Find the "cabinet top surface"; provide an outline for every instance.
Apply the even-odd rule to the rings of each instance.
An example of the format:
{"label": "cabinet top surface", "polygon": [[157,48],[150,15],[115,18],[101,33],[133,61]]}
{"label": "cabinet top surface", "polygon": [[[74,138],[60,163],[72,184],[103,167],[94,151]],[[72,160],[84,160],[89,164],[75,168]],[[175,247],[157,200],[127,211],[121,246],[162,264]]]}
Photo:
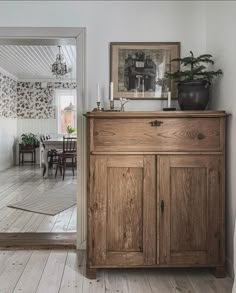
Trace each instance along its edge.
{"label": "cabinet top surface", "polygon": [[159,117],[174,118],[183,117],[181,118],[187,117],[185,118],[198,117],[209,117],[207,118],[216,117],[225,117],[227,112],[223,111],[170,111],[135,111],[119,112],[105,111],[101,111],[99,112],[88,112],[84,115],[88,118],[108,118],[112,119],[119,118],[144,118]]}

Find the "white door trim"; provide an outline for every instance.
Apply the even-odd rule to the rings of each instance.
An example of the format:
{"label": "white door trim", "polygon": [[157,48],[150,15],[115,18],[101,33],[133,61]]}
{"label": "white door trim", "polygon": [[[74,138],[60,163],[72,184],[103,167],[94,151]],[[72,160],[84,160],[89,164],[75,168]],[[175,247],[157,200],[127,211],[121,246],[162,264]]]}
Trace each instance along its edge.
{"label": "white door trim", "polygon": [[86,80],[86,57],[85,53],[86,49],[86,28],[66,27],[2,27],[0,30],[0,39],[22,39],[46,39],[44,38],[53,39],[70,39],[74,38],[76,40],[77,52],[77,59],[76,63],[77,71],[77,84],[79,85],[77,88],[77,112],[78,146],[77,154],[78,156],[78,163],[77,170],[78,168],[77,197],[77,249],[85,249],[86,237],[86,138],[85,119],[83,115],[87,110],[86,91],[87,93]]}

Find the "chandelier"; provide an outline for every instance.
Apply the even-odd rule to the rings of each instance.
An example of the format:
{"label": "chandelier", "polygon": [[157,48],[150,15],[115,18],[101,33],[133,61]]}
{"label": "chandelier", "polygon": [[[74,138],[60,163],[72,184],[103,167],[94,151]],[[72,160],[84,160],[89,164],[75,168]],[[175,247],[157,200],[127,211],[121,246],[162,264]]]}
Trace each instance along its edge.
{"label": "chandelier", "polygon": [[57,53],[56,60],[52,65],[51,70],[52,74],[56,76],[57,79],[60,79],[64,77],[68,72],[67,67],[64,56],[61,53],[61,46],[58,46],[59,50],[59,54],[58,55]]}

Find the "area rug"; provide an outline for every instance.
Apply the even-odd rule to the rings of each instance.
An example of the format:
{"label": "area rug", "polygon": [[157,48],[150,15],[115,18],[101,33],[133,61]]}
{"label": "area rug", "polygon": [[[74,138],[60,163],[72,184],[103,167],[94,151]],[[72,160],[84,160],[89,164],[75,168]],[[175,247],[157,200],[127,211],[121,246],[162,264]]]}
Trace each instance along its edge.
{"label": "area rug", "polygon": [[27,211],[43,214],[49,215],[53,216],[71,207],[76,204],[76,184],[69,184],[60,188],[56,188],[45,192],[32,195],[20,201],[15,202],[8,205],[8,207],[14,208]]}

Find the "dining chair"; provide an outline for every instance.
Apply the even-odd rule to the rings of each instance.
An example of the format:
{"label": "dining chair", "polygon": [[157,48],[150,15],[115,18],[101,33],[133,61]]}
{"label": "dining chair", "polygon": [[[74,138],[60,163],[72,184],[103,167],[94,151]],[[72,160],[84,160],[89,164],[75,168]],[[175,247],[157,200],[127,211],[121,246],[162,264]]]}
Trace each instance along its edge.
{"label": "dining chair", "polygon": [[[58,154],[56,149],[50,149],[47,153],[47,159],[48,165],[50,170],[51,169],[56,165],[58,164]],[[50,136],[46,136],[46,138],[44,135],[40,136],[40,139],[42,147],[40,151],[41,151],[41,158],[43,157],[43,153],[45,150],[45,144],[44,142],[49,139],[50,139]],[[43,177],[46,171],[46,167],[44,164],[43,169]]]}
{"label": "dining chair", "polygon": [[73,175],[74,177],[74,169],[76,165],[77,153],[77,138],[75,137],[70,137],[64,136],[63,139],[63,149],[61,153],[58,153],[58,162],[55,174],[55,178],[56,178],[58,170],[59,169],[60,169],[60,173],[62,173],[62,180],[64,180],[66,168],[69,167],[73,168],[72,169]]}

